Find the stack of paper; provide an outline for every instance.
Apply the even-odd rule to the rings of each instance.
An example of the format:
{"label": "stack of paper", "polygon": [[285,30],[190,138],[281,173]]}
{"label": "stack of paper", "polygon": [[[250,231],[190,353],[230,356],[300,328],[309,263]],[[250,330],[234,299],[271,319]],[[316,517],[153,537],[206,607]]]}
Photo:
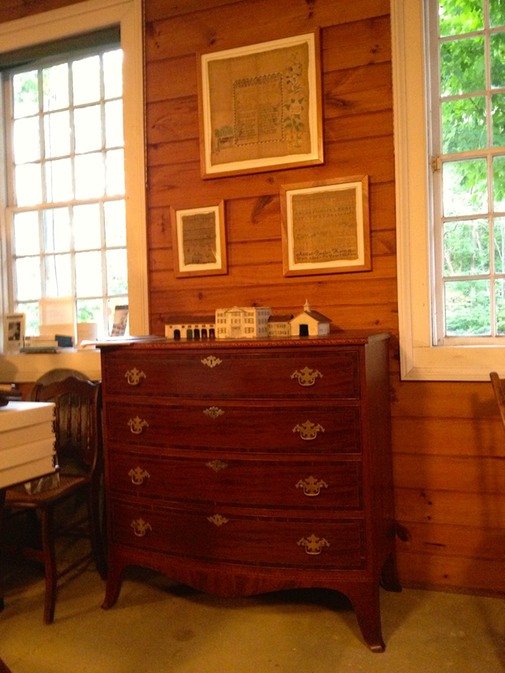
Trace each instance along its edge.
{"label": "stack of paper", "polygon": [[55,439],[53,426],[54,408],[54,403],[11,401],[8,405],[0,408],[0,489],[13,484],[27,481],[55,471]]}

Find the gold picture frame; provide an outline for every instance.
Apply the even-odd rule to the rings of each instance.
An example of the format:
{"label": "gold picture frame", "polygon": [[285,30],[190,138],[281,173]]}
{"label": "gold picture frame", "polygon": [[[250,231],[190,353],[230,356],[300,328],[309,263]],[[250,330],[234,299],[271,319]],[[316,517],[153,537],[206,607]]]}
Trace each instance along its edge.
{"label": "gold picture frame", "polygon": [[354,272],[371,270],[371,264],[368,180],[368,176],[363,175],[342,179],[334,179],[282,186],[281,191],[283,260],[284,276],[290,276]]}
{"label": "gold picture frame", "polygon": [[227,256],[225,235],[224,202],[222,201],[215,205],[185,209],[171,209],[172,230],[174,255],[174,269],[176,277],[182,277],[220,275],[227,273]]}
{"label": "gold picture frame", "polygon": [[319,44],[319,32],[314,32],[228,50],[201,54],[198,73],[199,88],[201,163],[202,177],[208,178],[231,174],[249,173],[323,163],[322,119]]}

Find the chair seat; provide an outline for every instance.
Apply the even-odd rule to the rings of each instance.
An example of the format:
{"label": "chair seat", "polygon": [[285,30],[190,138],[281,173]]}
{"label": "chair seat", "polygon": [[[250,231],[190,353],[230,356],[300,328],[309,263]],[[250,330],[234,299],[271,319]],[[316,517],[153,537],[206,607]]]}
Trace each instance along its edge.
{"label": "chair seat", "polygon": [[77,476],[60,474],[60,482],[58,486],[38,493],[31,494],[27,492],[23,485],[20,485],[7,488],[5,496],[5,504],[6,508],[12,507],[29,509],[42,507],[46,504],[50,504],[71,495],[76,491],[90,484],[90,478],[87,476]]}

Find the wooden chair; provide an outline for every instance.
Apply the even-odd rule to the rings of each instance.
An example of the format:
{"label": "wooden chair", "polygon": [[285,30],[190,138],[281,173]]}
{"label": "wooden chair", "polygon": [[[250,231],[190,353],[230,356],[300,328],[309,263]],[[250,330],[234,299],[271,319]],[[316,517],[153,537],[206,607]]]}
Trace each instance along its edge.
{"label": "wooden chair", "polygon": [[490,372],[490,378],[493,388],[495,396],[503,423],[505,427],[505,380],[500,378],[497,372],[492,371],[494,372]]}
{"label": "wooden chair", "polygon": [[[101,404],[101,384],[71,376],[61,380],[36,384],[31,397],[38,401],[50,401],[55,403],[55,430],[59,477],[59,485],[30,495],[23,485],[7,488],[5,496],[5,508],[9,513],[34,512],[38,514],[37,520],[40,524],[41,548],[23,548],[19,550],[24,556],[43,562],[45,573],[45,591],[44,624],[53,623],[58,580],[65,575],[93,557],[101,577],[106,578],[105,554],[101,529],[101,512],[100,497],[102,466]],[[57,566],[55,544],[56,539],[62,534],[76,534],[76,527],[82,533],[83,522],[91,540],[91,552],[66,564],[60,571]],[[83,493],[86,500],[86,516],[77,521],[75,515],[69,516],[70,522],[65,519],[70,507],[62,504]]]}

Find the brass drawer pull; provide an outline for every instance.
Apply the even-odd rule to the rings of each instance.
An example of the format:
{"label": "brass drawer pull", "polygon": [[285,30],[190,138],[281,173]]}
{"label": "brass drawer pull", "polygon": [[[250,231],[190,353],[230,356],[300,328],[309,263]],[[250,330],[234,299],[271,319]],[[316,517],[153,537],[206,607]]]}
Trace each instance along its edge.
{"label": "brass drawer pull", "polygon": [[219,527],[229,522],[229,519],[228,519],[220,514],[215,514],[206,518],[211,523],[212,523],[217,527]]}
{"label": "brass drawer pull", "polygon": [[291,374],[291,379],[296,379],[300,386],[307,387],[313,386],[315,384],[317,377],[322,378],[322,374],[319,370],[314,370],[306,366],[302,370],[297,370]]}
{"label": "brass drawer pull", "polygon": [[152,531],[152,526],[147,522],[146,522],[141,518],[134,520],[130,524],[132,529],[135,536],[140,537],[145,537],[148,532]]}
{"label": "brass drawer pull", "polygon": [[218,459],[216,459],[206,463],[206,466],[210,469],[217,473],[217,472],[228,467],[228,464]]}
{"label": "brass drawer pull", "polygon": [[208,408],[203,411],[204,415],[205,415],[211,418],[215,419],[224,414],[223,410],[215,406],[213,406]]}
{"label": "brass drawer pull", "polygon": [[210,367],[208,368],[213,368],[221,364],[222,364],[222,360],[219,358],[212,355],[211,355],[201,359],[201,363],[205,366]]}
{"label": "brass drawer pull", "polygon": [[150,474],[139,466],[135,468],[131,468],[127,475],[131,478],[131,483],[135,485],[143,485],[144,481],[150,478]]}
{"label": "brass drawer pull", "polygon": [[140,384],[141,380],[146,378],[146,374],[142,371],[135,367],[126,371],[125,376],[127,380],[128,385],[132,386],[136,386]]}
{"label": "brass drawer pull", "polygon": [[302,424],[298,424],[293,428],[293,432],[298,432],[302,440],[309,441],[316,439],[319,432],[325,432],[325,429],[321,425],[317,423],[315,424],[308,420]]}
{"label": "brass drawer pull", "polygon": [[134,418],[130,418],[128,421],[128,425],[132,434],[138,435],[143,433],[144,428],[148,428],[149,424],[143,419],[138,416]]}
{"label": "brass drawer pull", "polygon": [[312,475],[303,480],[299,480],[296,485],[296,488],[302,488],[305,496],[310,497],[314,497],[319,496],[322,488],[327,488],[328,484],[322,479],[317,479]]}
{"label": "brass drawer pull", "polygon": [[304,547],[305,553],[309,555],[319,555],[322,551],[324,547],[328,547],[330,546],[328,542],[325,538],[320,538],[313,534],[307,538],[301,538],[297,543],[298,546]]}

